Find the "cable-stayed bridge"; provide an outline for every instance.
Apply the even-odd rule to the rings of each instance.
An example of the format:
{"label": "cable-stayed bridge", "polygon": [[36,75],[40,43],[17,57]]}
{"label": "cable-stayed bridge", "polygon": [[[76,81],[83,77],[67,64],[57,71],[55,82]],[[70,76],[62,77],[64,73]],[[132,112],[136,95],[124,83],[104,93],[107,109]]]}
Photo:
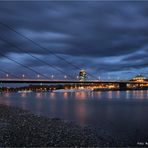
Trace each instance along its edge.
{"label": "cable-stayed bridge", "polygon": [[127,85],[131,84],[132,85],[144,85],[148,86],[148,81],[139,82],[135,81],[137,82],[133,81],[107,81],[91,80],[82,81],[76,80],[57,80],[41,79],[0,79],[0,83],[2,84],[15,83],[23,83],[38,84],[71,84],[69,85],[82,84],[80,85],[85,86],[86,84],[88,85],[92,85],[90,86],[98,84],[99,86],[99,84],[118,85],[119,90],[125,90],[127,89]]}
{"label": "cable-stayed bridge", "polygon": [[[4,58],[16,64],[22,68],[35,74],[40,76],[40,79],[35,79],[19,78],[16,74],[12,74],[8,69],[7,71],[7,67],[2,67],[0,68],[0,72],[10,76],[14,78],[2,78],[0,79],[0,83],[36,83],[63,84],[109,84],[118,84],[120,89],[124,89],[126,88],[128,84],[142,85],[147,85],[147,81],[140,82],[126,81],[113,80],[103,81],[97,80],[98,78],[93,74],[89,72],[87,72],[87,75],[94,80],[89,80],[81,81],[75,78],[74,77],[71,73],[68,73],[63,70],[60,67],[59,69],[59,65],[53,64],[31,53],[19,44],[19,46],[14,43],[15,42],[8,40],[6,37],[8,36],[5,34],[1,34],[0,37],[0,41],[4,44],[8,46],[8,48],[15,48],[18,52],[22,52],[26,54],[31,58],[39,63],[41,63],[56,71],[61,75],[65,75],[65,78],[69,77],[67,78],[69,79],[59,80],[54,80],[56,79],[50,80],[48,76],[44,74],[40,71],[36,70],[36,69],[29,66],[8,55],[3,53],[0,50],[0,54],[1,58]],[[6,29],[12,33],[16,34],[17,35],[22,39],[28,42],[28,44],[31,44],[39,48],[43,51],[48,51],[48,53],[56,58],[60,61],[65,63],[65,66],[70,66],[73,70],[78,71],[82,70],[81,69],[80,66],[74,64],[60,55],[57,54],[53,52],[54,51],[45,47],[44,47],[37,42],[19,32],[12,27],[2,22],[0,22],[0,27],[3,27],[3,29]]]}

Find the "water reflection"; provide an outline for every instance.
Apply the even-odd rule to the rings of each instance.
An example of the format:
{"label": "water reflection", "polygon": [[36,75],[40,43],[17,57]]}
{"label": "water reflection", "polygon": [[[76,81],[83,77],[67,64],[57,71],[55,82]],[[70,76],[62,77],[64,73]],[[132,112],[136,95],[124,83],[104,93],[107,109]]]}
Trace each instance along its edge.
{"label": "water reflection", "polygon": [[130,99],[130,91],[126,91],[126,99]]}
{"label": "water reflection", "polygon": [[4,97],[9,98],[11,93],[9,92],[5,92],[4,95]]}
{"label": "water reflection", "polygon": [[55,92],[51,92],[49,95],[50,99],[55,99],[56,97],[56,93]]}
{"label": "water reflection", "polygon": [[75,99],[80,100],[84,100],[88,97],[85,96],[89,93],[87,92],[88,93],[81,91],[83,92],[75,92]]}
{"label": "water reflection", "polygon": [[120,91],[118,91],[116,92],[117,96],[116,94],[117,97],[115,98],[119,99],[120,97]]}
{"label": "water reflection", "polygon": [[113,95],[112,97],[112,91],[108,91],[108,98],[111,99],[112,99]]}
{"label": "water reflection", "polygon": [[36,92],[36,98],[41,99],[42,99],[42,93],[38,92],[37,94]]}
{"label": "water reflection", "polygon": [[85,121],[87,113],[86,106],[84,103],[80,102],[79,105],[77,102],[77,105],[75,107],[75,111],[77,119],[81,125],[85,125]]}
{"label": "water reflection", "polygon": [[22,98],[26,98],[27,97],[27,93],[20,93],[20,95]]}
{"label": "water reflection", "polygon": [[[100,98],[101,98],[101,91],[97,92],[97,97]],[[93,93],[92,92],[92,94],[93,94]]]}
{"label": "water reflection", "polygon": [[63,98],[66,99],[68,99],[68,93],[66,92],[63,93]]}
{"label": "water reflection", "polygon": [[[103,92],[99,91],[93,92],[82,92],[84,91],[76,92],[51,92],[43,93],[39,92],[35,93],[9,93],[11,92],[4,93],[0,95],[0,103],[3,104],[15,106],[18,106],[24,109],[28,109],[34,113],[39,114],[40,114],[51,117],[59,117],[68,120],[73,120],[77,121],[82,125],[86,123],[86,121],[97,122],[99,122],[98,119],[99,118],[105,122],[107,120],[114,117],[118,111],[124,115],[121,115],[126,117],[129,113],[130,112],[130,114],[134,113],[134,118],[140,118],[138,114],[142,114],[144,107],[139,107],[141,105],[148,104],[148,91],[142,90],[144,91],[109,91]],[[133,112],[130,110],[132,110],[135,103],[136,102],[137,107],[136,111],[135,112],[135,107]],[[132,102],[133,106],[128,108],[127,105],[132,103],[130,102]],[[117,107],[113,106],[114,102],[117,102]]]}
{"label": "water reflection", "polygon": [[137,99],[146,99],[146,95],[145,91],[141,90],[139,91],[133,91],[133,97]]}

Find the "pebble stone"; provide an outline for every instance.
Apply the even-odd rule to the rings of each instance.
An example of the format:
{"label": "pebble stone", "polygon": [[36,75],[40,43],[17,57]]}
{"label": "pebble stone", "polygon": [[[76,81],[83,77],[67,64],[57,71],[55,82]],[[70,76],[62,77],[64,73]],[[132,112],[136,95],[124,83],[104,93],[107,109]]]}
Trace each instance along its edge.
{"label": "pebble stone", "polygon": [[80,127],[78,124],[61,120],[62,119],[54,118],[48,118],[39,116],[32,114],[28,111],[23,110],[18,108],[5,106],[4,105],[0,105],[0,147],[94,147],[115,146],[123,146],[121,142],[120,142],[109,134],[107,131],[100,130],[100,134],[90,127]]}

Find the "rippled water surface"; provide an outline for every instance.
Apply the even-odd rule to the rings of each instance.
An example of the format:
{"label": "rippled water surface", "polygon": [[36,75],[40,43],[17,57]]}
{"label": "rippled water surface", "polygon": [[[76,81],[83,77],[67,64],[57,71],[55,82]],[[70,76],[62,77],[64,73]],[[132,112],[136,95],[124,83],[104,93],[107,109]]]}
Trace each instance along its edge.
{"label": "rippled water surface", "polygon": [[33,93],[4,93],[0,95],[0,103],[12,106],[17,106],[22,108],[27,109],[34,113],[50,117],[56,117],[61,118],[65,120],[71,121],[75,121],[83,126],[84,125],[90,125],[97,128],[104,128],[112,132],[123,135],[134,134],[135,138],[139,136],[147,136],[148,130],[148,91],[110,91],[102,92],[98,91],[94,92],[86,92],[80,91],[82,92],[47,92],[43,93],[37,92],[38,93],[31,92]]}

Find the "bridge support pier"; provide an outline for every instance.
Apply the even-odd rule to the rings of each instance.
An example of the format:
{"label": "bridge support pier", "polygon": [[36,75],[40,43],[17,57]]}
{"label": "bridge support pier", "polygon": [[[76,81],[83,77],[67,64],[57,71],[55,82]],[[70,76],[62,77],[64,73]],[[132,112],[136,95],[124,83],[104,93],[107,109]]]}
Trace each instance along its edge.
{"label": "bridge support pier", "polygon": [[119,90],[127,90],[127,83],[119,83]]}

